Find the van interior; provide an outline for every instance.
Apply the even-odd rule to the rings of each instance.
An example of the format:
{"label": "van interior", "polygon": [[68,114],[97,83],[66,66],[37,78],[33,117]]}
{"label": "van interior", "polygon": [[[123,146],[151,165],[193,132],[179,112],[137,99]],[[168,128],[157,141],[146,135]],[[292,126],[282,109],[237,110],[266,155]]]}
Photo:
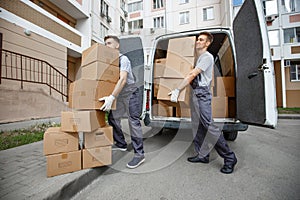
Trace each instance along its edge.
{"label": "van interior", "polygon": [[[213,33],[214,39],[208,50],[214,57],[215,61],[213,78],[211,86],[212,98],[212,112],[213,118],[235,118],[236,114],[235,80],[235,67],[232,45],[226,33],[222,32]],[[169,41],[178,38],[195,36],[195,41],[199,35],[187,35],[175,37],[169,37],[159,40],[157,44],[154,56],[153,67],[154,74],[153,77],[152,98],[152,118],[160,117],[190,118],[190,110],[188,106],[182,106],[178,104],[177,105],[166,100],[161,100],[158,96],[156,91],[160,89],[159,83],[160,83],[159,79],[164,78],[164,74],[156,74],[162,71],[160,68],[164,66],[156,63],[164,63],[167,58],[169,45]],[[197,59],[195,58],[195,63]]]}

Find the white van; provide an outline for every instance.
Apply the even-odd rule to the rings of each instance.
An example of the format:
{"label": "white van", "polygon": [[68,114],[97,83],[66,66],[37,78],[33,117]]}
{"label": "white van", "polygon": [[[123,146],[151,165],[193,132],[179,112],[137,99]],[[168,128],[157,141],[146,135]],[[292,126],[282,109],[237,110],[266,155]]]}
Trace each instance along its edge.
{"label": "white van", "polygon": [[[171,114],[164,115],[157,111],[157,101],[159,101],[154,93],[155,89],[154,71],[156,66],[155,63],[157,59],[165,59],[170,39],[194,36],[198,37],[200,31],[207,31],[213,34],[214,40],[208,50],[215,58],[214,80],[216,85],[217,77],[224,77],[229,75],[234,77],[234,95],[229,98],[231,102],[230,107],[229,114],[224,117],[213,117],[215,123],[220,126],[224,134],[225,139],[232,141],[236,139],[238,131],[244,131],[248,129],[248,124],[264,126],[274,128],[277,123],[277,117],[275,79],[273,64],[271,58],[268,36],[261,1],[259,0],[246,0],[240,10],[234,21],[232,29],[226,28],[215,28],[205,29],[168,34],[157,37],[153,44],[153,49],[149,56],[148,63],[142,69],[144,58],[141,39],[132,37],[121,39],[121,51],[127,55],[133,64],[134,72],[141,90],[140,90],[143,101],[142,114],[145,125],[156,128],[191,128],[191,120],[188,115],[182,116],[177,114],[176,107],[170,109]],[[215,96],[216,91],[216,87],[212,91]],[[222,58],[225,53],[226,51],[226,58]]]}

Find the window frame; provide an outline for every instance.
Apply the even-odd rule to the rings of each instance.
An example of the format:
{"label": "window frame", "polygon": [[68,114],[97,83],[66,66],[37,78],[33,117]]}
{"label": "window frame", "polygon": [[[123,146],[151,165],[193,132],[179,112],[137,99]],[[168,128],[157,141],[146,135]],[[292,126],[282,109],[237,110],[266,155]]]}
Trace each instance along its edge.
{"label": "window frame", "polygon": [[109,29],[101,22],[100,23],[100,37],[103,38],[108,34]]}
{"label": "window frame", "polygon": [[152,8],[153,10],[162,9],[165,7],[165,0],[153,0],[152,3]]}
{"label": "window frame", "polygon": [[[291,65],[290,68],[290,81],[293,82],[300,82],[300,64],[293,64],[295,65]],[[295,79],[293,79],[292,74],[295,76]],[[294,69],[296,70],[292,72],[292,69]]]}
{"label": "window frame", "polygon": [[159,17],[154,17],[153,20],[153,28],[165,28],[165,21],[164,16],[157,16]]}
{"label": "window frame", "polygon": [[179,0],[179,5],[184,4],[190,3],[189,2],[189,0]]}
{"label": "window frame", "polygon": [[143,1],[136,1],[138,2],[129,3],[128,6],[128,12],[135,12],[143,10]]}
{"label": "window frame", "polygon": [[[293,28],[289,28],[283,29],[284,43],[285,44],[289,44],[300,43],[300,27],[291,27]],[[294,37],[289,37],[292,35],[287,35],[288,32],[286,31],[291,30],[293,35],[292,36]],[[290,38],[287,38],[288,37]],[[287,41],[288,40],[290,41]]]}
{"label": "window frame", "polygon": [[128,22],[128,30],[130,31],[139,30],[143,28],[143,19],[140,19],[136,20]]}
{"label": "window frame", "polygon": [[[203,8],[203,21],[210,21],[215,19],[214,10],[214,6],[210,6],[210,7]],[[212,18],[208,18],[208,10],[212,10]]]}
{"label": "window frame", "polygon": [[[179,23],[180,25],[189,24],[190,22],[190,11],[182,11],[184,12],[180,12],[179,15]],[[182,22],[182,16],[184,20]]]}

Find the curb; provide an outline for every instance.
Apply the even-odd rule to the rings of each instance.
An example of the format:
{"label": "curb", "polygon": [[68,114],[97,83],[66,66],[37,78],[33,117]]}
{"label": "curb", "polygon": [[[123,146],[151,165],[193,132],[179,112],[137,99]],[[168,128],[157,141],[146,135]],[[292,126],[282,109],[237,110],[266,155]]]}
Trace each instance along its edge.
{"label": "curb", "polygon": [[300,119],[300,115],[298,114],[288,114],[290,115],[284,114],[279,114],[278,117],[278,119]]}
{"label": "curb", "polygon": [[0,124],[0,131],[12,131],[17,129],[21,129],[28,128],[32,126],[37,124],[48,123],[60,123],[61,119],[60,117],[55,117],[51,118],[36,119],[24,121],[13,122],[5,123]]}

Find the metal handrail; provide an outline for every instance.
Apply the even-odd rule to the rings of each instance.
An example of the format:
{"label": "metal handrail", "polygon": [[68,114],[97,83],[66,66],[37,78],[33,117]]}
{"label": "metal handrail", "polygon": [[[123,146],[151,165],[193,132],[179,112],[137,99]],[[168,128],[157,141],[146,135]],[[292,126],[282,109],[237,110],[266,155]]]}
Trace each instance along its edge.
{"label": "metal handrail", "polygon": [[21,82],[21,87],[23,90],[23,82],[29,82],[33,83],[42,84],[49,86],[49,94],[51,95],[53,90],[57,92],[62,95],[62,101],[64,101],[64,97],[68,98],[68,89],[69,85],[72,81],[66,76],[46,61],[25,55],[7,50],[2,49],[1,75],[0,79],[16,80]]}

